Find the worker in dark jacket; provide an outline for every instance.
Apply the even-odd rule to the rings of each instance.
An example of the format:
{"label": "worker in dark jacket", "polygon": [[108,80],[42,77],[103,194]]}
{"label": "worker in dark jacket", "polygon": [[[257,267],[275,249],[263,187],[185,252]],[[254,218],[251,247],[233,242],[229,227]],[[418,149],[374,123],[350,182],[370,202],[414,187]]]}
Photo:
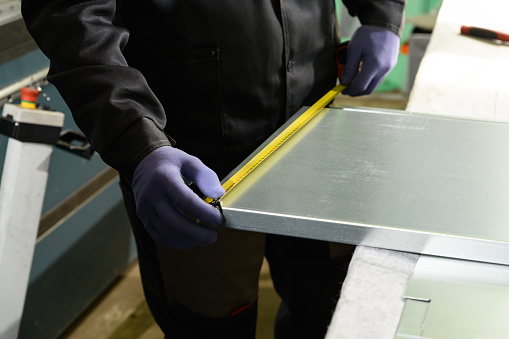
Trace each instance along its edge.
{"label": "worker in dark jacket", "polygon": [[[51,62],[48,80],[55,85],[70,108],[76,122],[103,160],[119,172],[126,206],[135,236],[145,295],[155,319],[168,338],[254,338],[259,271],[264,256],[268,258],[275,287],[282,299],[276,326],[276,338],[323,338],[345,273],[339,268],[346,265],[352,248],[346,245],[227,229],[205,227],[182,215],[182,210],[211,225],[219,225],[221,217],[218,211],[198,198],[182,180],[182,175],[196,183],[204,194],[216,199],[224,193],[219,181],[303,105],[310,105],[334,86],[337,80],[334,56],[338,41],[334,0],[262,0],[250,1],[228,0],[209,1],[197,0],[88,0],[22,0],[22,12],[30,33]],[[343,0],[351,15],[358,16],[362,24],[352,38],[342,82],[349,85],[343,93],[354,96],[371,93],[396,63],[405,0]]]}

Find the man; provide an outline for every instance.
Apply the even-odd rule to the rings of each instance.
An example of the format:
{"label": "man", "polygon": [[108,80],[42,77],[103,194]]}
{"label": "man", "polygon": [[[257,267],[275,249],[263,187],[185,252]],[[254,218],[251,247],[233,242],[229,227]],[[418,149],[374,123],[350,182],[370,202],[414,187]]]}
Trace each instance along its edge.
{"label": "man", "polygon": [[[70,108],[76,122],[105,162],[119,171],[125,202],[136,240],[140,267],[146,299],[157,322],[168,338],[254,338],[258,278],[263,256],[267,256],[276,290],[282,298],[275,331],[277,338],[319,338],[324,337],[344,274],[340,268],[347,264],[352,248],[338,244],[203,226],[184,216],[183,211],[214,227],[220,223],[221,215],[189,189],[182,176],[194,182],[205,195],[218,199],[224,192],[219,181],[303,105],[310,105],[334,86],[337,80],[334,56],[338,41],[333,0],[262,0],[250,1],[228,0],[148,0],[144,1],[126,0],[23,0],[22,11],[28,29],[51,62],[49,81],[55,85]],[[363,26],[352,37],[342,82],[350,85],[344,93],[353,96],[371,93],[396,62],[404,0],[344,0],[350,13],[359,17]]]}

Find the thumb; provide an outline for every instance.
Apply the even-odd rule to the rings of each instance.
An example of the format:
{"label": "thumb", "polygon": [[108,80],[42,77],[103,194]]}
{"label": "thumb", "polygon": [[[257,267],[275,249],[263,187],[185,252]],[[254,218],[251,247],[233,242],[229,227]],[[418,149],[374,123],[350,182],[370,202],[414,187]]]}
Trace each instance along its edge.
{"label": "thumb", "polygon": [[198,158],[193,157],[183,165],[182,169],[182,173],[196,184],[202,193],[211,198],[215,199],[220,197],[224,195],[225,191],[220,182],[215,172],[201,162]]}

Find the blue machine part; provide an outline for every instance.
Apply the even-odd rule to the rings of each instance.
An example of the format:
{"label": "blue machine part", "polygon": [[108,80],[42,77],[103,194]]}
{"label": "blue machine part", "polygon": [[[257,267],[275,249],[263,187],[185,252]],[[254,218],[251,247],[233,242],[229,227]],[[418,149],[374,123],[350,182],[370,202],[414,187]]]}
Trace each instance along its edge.
{"label": "blue machine part", "polygon": [[[20,331],[19,338],[43,338],[47,339],[58,338],[93,302],[136,258],[136,250],[117,180],[113,179],[98,189],[73,210],[58,221],[37,240]],[[57,207],[71,195],[86,186],[97,176],[109,169],[96,153],[90,160],[75,155],[55,147],[50,162],[48,181],[43,206],[43,216]],[[0,65],[0,89],[29,76],[47,67],[49,63],[47,59],[39,50],[35,50]],[[59,111],[65,114],[63,130],[70,129],[78,130],[69,109],[55,88],[51,85],[43,86],[38,102],[47,105],[53,110]],[[3,166],[8,138],[0,134],[0,166]]]}

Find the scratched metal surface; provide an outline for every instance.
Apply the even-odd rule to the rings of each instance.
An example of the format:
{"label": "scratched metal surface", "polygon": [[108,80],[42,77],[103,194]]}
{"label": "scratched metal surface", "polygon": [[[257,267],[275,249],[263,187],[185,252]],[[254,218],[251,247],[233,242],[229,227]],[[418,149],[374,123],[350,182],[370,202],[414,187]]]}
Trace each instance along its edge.
{"label": "scratched metal surface", "polygon": [[281,234],[414,252],[498,263],[509,263],[509,124],[497,122],[468,120],[435,116],[410,114],[400,111],[347,108],[332,108],[323,111],[228,193],[222,201],[227,227],[261,232]]}

